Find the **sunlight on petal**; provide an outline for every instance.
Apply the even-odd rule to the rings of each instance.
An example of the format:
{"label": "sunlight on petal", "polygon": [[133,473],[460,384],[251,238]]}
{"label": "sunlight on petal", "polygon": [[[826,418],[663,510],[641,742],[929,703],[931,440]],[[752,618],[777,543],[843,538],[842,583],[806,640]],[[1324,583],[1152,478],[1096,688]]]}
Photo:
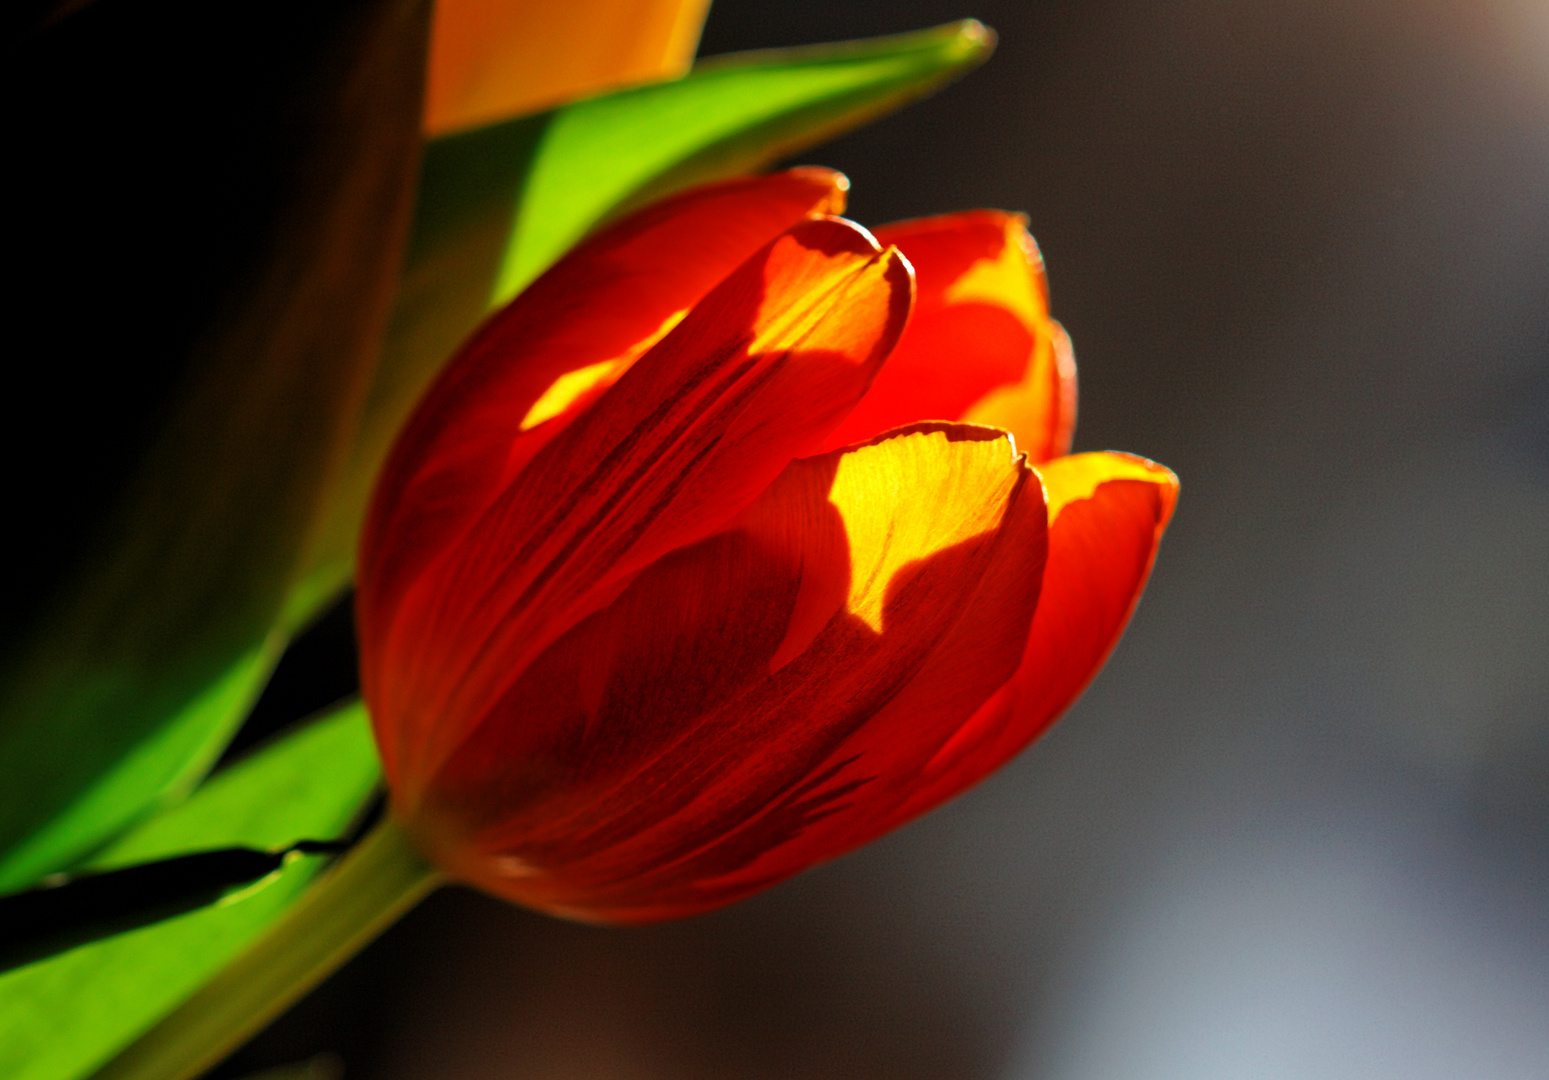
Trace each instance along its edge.
{"label": "sunlight on petal", "polygon": [[550,419],[563,413],[584,394],[620,374],[633,355],[603,361],[560,375],[529,409],[518,428],[519,432],[525,432]]}
{"label": "sunlight on petal", "polygon": [[1039,341],[1024,378],[1018,384],[996,388],[968,408],[962,417],[965,421],[1004,428],[1016,435],[1019,449],[1026,451],[1032,460],[1042,462],[1068,453],[1073,439],[1077,406],[1077,382],[1075,356],[1070,337],[1056,320],[1048,320],[1046,334]]}
{"label": "sunlight on petal", "polygon": [[1137,480],[1165,484],[1170,492],[1176,487],[1176,481],[1166,468],[1141,457],[1113,452],[1101,452],[1076,455],[1037,467],[1044,482],[1047,496],[1049,520],[1052,527],[1063,509],[1073,503],[1091,499],[1101,484],[1117,480]]}
{"label": "sunlight on petal", "polygon": [[1009,430],[1032,461],[1042,461],[1068,453],[1075,415],[1075,366],[1067,335],[1049,316],[1042,259],[1021,215],[979,210],[881,226],[876,234],[879,243],[897,245],[918,273],[917,304],[909,327],[871,391],[826,445],[830,448],[861,442],[891,428],[924,420],[960,420]]}
{"label": "sunlight on petal", "polygon": [[548,441],[468,527],[449,557],[433,561],[404,589],[380,648],[393,660],[365,666],[368,700],[391,700],[394,713],[425,719],[394,732],[423,741],[403,755],[418,775],[392,775],[400,801],[412,805],[420,785],[501,697],[531,661],[571,626],[610,603],[637,573],[662,555],[713,534],[759,496],[793,458],[810,454],[864,393],[902,330],[912,293],[913,275],[896,251],[880,251],[869,234],[840,218],[806,218],[732,273],[575,421]]}
{"label": "sunlight on petal", "polygon": [[606,387],[618,378],[627,367],[652,347],[683,319],[689,311],[685,308],[669,315],[652,335],[642,340],[621,356],[595,363],[560,375],[530,408],[519,426],[519,431],[524,432],[566,411],[588,392]]}
{"label": "sunlight on petal", "polygon": [[[880,634],[883,630],[883,613],[900,572],[939,552],[999,528],[1018,475],[1005,464],[1016,455],[1009,438],[990,441],[954,441],[943,430],[913,438],[889,440],[842,457],[828,498],[841,517],[849,543],[852,569],[846,609]],[[932,511],[912,514],[884,513],[901,498]]]}
{"label": "sunlight on petal", "polygon": [[[791,232],[774,243],[763,269],[764,291],[751,320],[752,339],[746,349],[751,355],[798,350],[822,327],[827,348],[837,352],[845,351],[843,327],[834,325],[833,312],[845,311],[844,322],[856,326],[855,342],[871,337],[875,323],[888,321],[884,312],[897,302],[893,294],[873,288],[873,281],[881,267],[907,262],[896,248],[883,249],[866,229],[840,217],[815,218],[839,224],[856,245],[867,245],[881,258],[861,259],[840,257],[840,248],[836,246],[831,258],[814,258],[811,235]],[[912,268],[908,287],[912,298]],[[818,249],[829,240],[818,240]]]}
{"label": "sunlight on petal", "polygon": [[1005,308],[1017,316],[1031,329],[1039,327],[1047,317],[1047,302],[1042,285],[1043,263],[1041,255],[1027,233],[1025,219],[1016,216],[1008,218],[1005,228],[1005,243],[994,257],[980,259],[944,290],[943,301],[947,306],[980,302]]}

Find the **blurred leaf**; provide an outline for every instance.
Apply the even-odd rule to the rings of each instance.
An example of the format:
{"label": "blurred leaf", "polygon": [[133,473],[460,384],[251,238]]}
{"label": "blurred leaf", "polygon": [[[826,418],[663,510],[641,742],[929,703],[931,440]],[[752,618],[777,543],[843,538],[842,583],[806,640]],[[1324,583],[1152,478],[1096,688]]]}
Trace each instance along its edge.
{"label": "blurred leaf", "polygon": [[337,1055],[330,1053],[323,1053],[306,1060],[292,1064],[273,1067],[246,1076],[242,1080],[342,1080],[345,1074],[343,1062]]}
{"label": "blurred leaf", "polygon": [[272,667],[277,650],[272,643],[242,658],[223,677],[158,731],[117,762],[93,787],[0,862],[0,891],[13,891],[74,860],[78,854],[99,846],[105,833],[115,832],[131,824],[146,808],[147,796],[170,803],[184,796],[221,753],[236,722],[247,712]]}
{"label": "blurred leaf", "polygon": [[[67,1080],[90,1072],[193,992],[279,917],[323,864],[319,859],[298,858],[274,877],[225,903],[93,944],[0,976],[0,1075],[10,1080]],[[187,801],[138,827],[107,850],[93,865],[108,868],[214,847],[243,845],[272,850],[302,838],[332,838],[345,831],[380,778],[379,766],[364,710],[357,702],[310,724],[216,775]]]}
{"label": "blurred leaf", "polygon": [[724,56],[702,62],[684,79],[585,100],[544,113],[436,140],[426,152],[410,252],[388,338],[351,461],[313,570],[291,598],[292,621],[302,621],[346,585],[372,481],[399,427],[430,380],[490,309],[512,297],[599,222],[682,188],[763,168],[935,90],[985,60],[993,47],[993,34],[971,20],[910,34],[846,43]]}
{"label": "blurred leaf", "polygon": [[438,0],[434,17],[425,110],[425,131],[437,135],[500,121],[580,97],[631,85],[683,76],[690,68],[710,0],[569,0],[565,3],[491,3],[486,0]]}
{"label": "blurred leaf", "polygon": [[0,879],[14,886],[76,862],[197,779],[240,719],[275,655],[274,627],[314,535],[314,519],[342,465],[390,308],[410,215],[419,150],[420,88],[429,0],[239,0],[215,5],[187,0],[93,0],[20,41],[5,69],[7,137],[15,168],[6,254],[22,271],[8,288],[8,354],[27,377],[5,398],[0,451],[11,465],[6,507],[14,573],[0,600]]}

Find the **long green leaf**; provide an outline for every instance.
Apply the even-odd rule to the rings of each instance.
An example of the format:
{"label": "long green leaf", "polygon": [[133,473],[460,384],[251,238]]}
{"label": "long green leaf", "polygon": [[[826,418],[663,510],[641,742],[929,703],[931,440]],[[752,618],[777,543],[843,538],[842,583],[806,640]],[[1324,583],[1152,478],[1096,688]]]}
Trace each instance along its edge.
{"label": "long green leaf", "polygon": [[924,31],[857,42],[732,55],[701,62],[685,79],[588,99],[541,114],[438,140],[427,148],[409,258],[383,357],[319,558],[292,600],[293,617],[300,621],[344,587],[351,573],[353,552],[373,479],[401,423],[442,364],[492,307],[509,299],[598,223],[645,202],[698,183],[754,171],[919,98],[984,62],[993,47],[993,34],[971,19]]}
{"label": "long green leaf", "polygon": [[20,162],[8,256],[23,271],[11,287],[11,358],[28,376],[0,436],[17,480],[6,493],[14,586],[0,596],[0,881],[13,886],[74,864],[198,779],[239,721],[275,654],[274,628],[314,539],[314,520],[343,464],[388,314],[409,222],[419,150],[420,87],[430,0],[345,0],[330,4],[233,0],[199,9],[143,3],[90,4],[28,39],[8,74],[27,87],[7,135]]}
{"label": "long green leaf", "polygon": [[[0,977],[0,1075],[10,1080],[68,1080],[91,1071],[184,1000],[286,912],[321,864],[301,857],[267,881],[226,903],[80,948]],[[205,848],[238,844],[271,850],[302,838],[330,838],[344,831],[378,781],[380,771],[364,710],[356,703],[312,723],[214,777],[186,801],[125,835],[93,863],[105,867],[129,864]]]}
{"label": "long green leaf", "polygon": [[498,304],[512,297],[601,220],[690,185],[757,170],[938,89],[988,57],[994,39],[980,23],[970,20],[925,31],[871,40],[729,56],[702,62],[687,79],[580,102],[559,111],[543,136],[490,300]]}
{"label": "long green leaf", "polygon": [[103,837],[127,827],[157,802],[171,804],[183,798],[219,755],[235,725],[249,709],[275,662],[279,641],[278,636],[238,661],[222,678],[98,778],[95,784],[0,862],[0,891],[12,891],[40,878],[101,843]]}

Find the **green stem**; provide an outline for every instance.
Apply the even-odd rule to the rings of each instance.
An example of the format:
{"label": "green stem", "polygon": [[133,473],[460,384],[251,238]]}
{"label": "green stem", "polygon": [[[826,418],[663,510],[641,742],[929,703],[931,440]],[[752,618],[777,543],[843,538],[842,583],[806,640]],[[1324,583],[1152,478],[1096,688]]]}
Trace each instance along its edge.
{"label": "green stem", "polygon": [[188,1080],[216,1064],[356,953],[442,882],[438,875],[388,817],[305,894],[276,925],[195,994],[100,1069],[92,1080]]}

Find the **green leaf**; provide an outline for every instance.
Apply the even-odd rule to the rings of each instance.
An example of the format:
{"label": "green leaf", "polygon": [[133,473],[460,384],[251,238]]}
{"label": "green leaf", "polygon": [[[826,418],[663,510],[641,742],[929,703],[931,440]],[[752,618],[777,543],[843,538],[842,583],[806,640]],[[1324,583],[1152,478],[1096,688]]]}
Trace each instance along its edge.
{"label": "green leaf", "polygon": [[372,482],[394,436],[428,382],[491,308],[509,299],[600,222],[687,186],[758,170],[932,92],[987,59],[994,35],[970,19],[921,32],[848,43],[730,55],[701,62],[687,78],[576,102],[548,112],[436,140],[426,152],[409,256],[386,345],[342,488],[326,528],[320,556],[291,603],[295,619],[302,619],[346,585]]}
{"label": "green leaf", "polygon": [[444,881],[391,816],[386,816],[257,940],[199,990],[94,1073],[91,1080],[196,1080],[373,940]]}
{"label": "green leaf", "polygon": [[969,20],[920,32],[871,40],[721,57],[700,63],[686,79],[580,102],[558,111],[544,135],[522,196],[521,211],[508,244],[490,301],[498,305],[516,294],[599,221],[688,186],[759,169],[929,93],[987,59],[994,39],[980,23]]}
{"label": "green leaf", "polygon": [[79,853],[95,848],[104,837],[126,828],[158,802],[170,805],[183,798],[221,753],[231,733],[252,704],[277,659],[279,639],[276,635],[270,642],[240,659],[224,676],[165,725],[122,758],[70,806],[0,861],[0,892],[14,891],[73,861]]}
{"label": "green leaf", "polygon": [[[80,948],[0,977],[0,1075],[10,1080],[69,1080],[94,1069],[183,1001],[285,913],[322,864],[315,858],[297,858],[278,874],[225,903]],[[302,838],[332,838],[345,830],[377,783],[380,769],[363,707],[353,703],[272,744],[212,778],[189,799],[124,836],[93,862],[104,869],[207,848],[240,845],[272,850]]]}
{"label": "green leaf", "polygon": [[408,230],[420,144],[420,87],[429,0],[355,0],[322,6],[233,0],[197,14],[160,5],[93,3],[39,31],[19,54],[13,150],[24,161],[10,261],[27,268],[13,292],[12,352],[30,375],[0,431],[16,482],[6,492],[13,582],[0,601],[0,878],[12,885],[73,865],[193,783],[214,758],[266,674],[278,644],[273,631],[314,539],[314,522],[346,457],[371,367],[376,363]]}

